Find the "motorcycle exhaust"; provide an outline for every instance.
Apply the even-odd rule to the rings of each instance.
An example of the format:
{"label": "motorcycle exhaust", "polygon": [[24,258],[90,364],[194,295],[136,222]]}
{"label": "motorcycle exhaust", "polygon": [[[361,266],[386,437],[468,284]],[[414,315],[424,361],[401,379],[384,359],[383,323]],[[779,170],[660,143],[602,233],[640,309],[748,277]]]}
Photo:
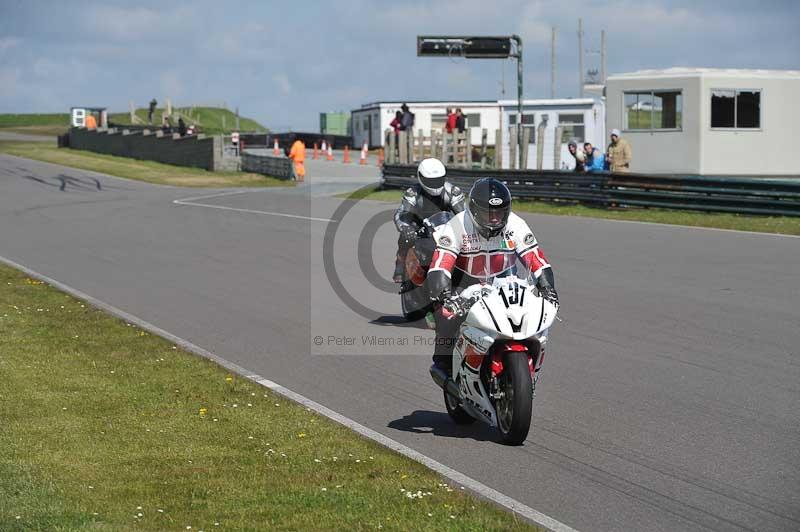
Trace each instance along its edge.
{"label": "motorcycle exhaust", "polygon": [[430,368],[430,373],[435,383],[450,395],[458,400],[459,397],[459,390],[456,384],[446,373],[446,372],[432,364]]}

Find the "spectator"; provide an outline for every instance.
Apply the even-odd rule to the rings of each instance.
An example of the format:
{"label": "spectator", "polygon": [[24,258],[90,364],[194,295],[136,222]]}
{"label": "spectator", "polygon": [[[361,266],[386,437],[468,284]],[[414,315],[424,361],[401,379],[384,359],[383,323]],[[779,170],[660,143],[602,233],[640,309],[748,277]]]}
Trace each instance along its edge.
{"label": "spectator", "polygon": [[187,135],[189,135],[190,136],[195,134],[196,130],[196,126],[193,124],[191,124],[187,129]]}
{"label": "spectator", "polygon": [[605,157],[598,148],[595,148],[588,142],[584,144],[584,151],[586,155],[586,161],[585,163],[586,171],[592,173],[601,172],[605,170]]}
{"label": "spectator", "polygon": [[187,132],[187,128],[185,123],[182,117],[179,117],[178,126],[178,132],[181,137],[182,137],[186,136]]}
{"label": "spectator", "polygon": [[162,129],[161,127],[163,134],[167,135],[172,133],[172,126],[168,116],[163,117]]}
{"label": "spectator", "polygon": [[582,150],[578,150],[576,141],[570,141],[568,144],[568,150],[575,160],[574,172],[586,172],[585,161],[585,154]]}
{"label": "spectator", "polygon": [[148,124],[152,125],[152,123],[153,115],[156,109],[157,105],[157,101],[154,97],[150,102],[149,104],[148,113]]}
{"label": "spectator", "polygon": [[397,134],[402,128],[402,115],[401,111],[396,111],[395,117],[390,124],[390,125],[393,129],[395,134]]}
{"label": "spectator", "polygon": [[629,143],[621,137],[619,129],[613,129],[610,136],[611,142],[608,147],[608,153],[609,165],[611,172],[618,173],[626,173],[630,171],[630,164],[632,160],[632,149]]}
{"label": "spectator", "polygon": [[304,163],[306,151],[306,147],[302,140],[297,137],[292,144],[290,152],[288,157],[293,161],[296,175],[297,181],[304,181],[305,172]]}
{"label": "spectator", "polygon": [[400,131],[413,130],[415,119],[414,113],[410,111],[406,103],[402,103],[401,107],[402,114]]}
{"label": "spectator", "polygon": [[455,113],[452,108],[447,108],[447,116],[445,125],[445,129],[446,133],[451,134],[456,127],[457,117]]}
{"label": "spectator", "polygon": [[97,121],[96,119],[92,113],[88,113],[85,120],[85,125],[86,129],[93,130],[97,128]]}
{"label": "spectator", "polygon": [[463,133],[466,128],[466,120],[464,115],[461,109],[457,107],[456,112],[456,121],[455,126],[459,133]]}

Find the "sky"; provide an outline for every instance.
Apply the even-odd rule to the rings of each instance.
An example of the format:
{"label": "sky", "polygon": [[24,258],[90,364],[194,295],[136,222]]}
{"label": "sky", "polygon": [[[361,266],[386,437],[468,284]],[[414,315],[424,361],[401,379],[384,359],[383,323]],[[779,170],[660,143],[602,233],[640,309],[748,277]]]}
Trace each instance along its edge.
{"label": "sky", "polygon": [[[168,96],[174,105],[227,105],[275,130],[317,131],[320,111],[352,110],[366,103],[385,100],[488,100],[516,97],[516,67],[513,61],[416,57],[416,35],[521,35],[524,45],[524,97],[549,97],[551,27],[557,27],[557,97],[578,96],[578,17],[584,20],[585,49],[599,50],[600,29],[607,30],[608,74],[677,66],[788,69],[800,69],[800,1],[574,0],[446,0],[424,1],[382,0],[290,1],[80,1],[0,0],[0,112],[67,112],[70,106],[104,106],[114,111],[126,111],[131,100],[143,108],[153,96],[162,103]],[[597,54],[588,54],[586,68],[595,67],[600,60]]]}

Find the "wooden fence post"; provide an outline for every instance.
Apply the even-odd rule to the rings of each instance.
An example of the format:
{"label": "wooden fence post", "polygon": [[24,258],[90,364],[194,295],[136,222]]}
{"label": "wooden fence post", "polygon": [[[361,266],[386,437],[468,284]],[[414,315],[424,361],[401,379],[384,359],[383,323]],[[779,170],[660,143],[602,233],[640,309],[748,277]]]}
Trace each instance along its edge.
{"label": "wooden fence post", "polygon": [[387,141],[388,151],[386,157],[386,162],[389,164],[397,164],[397,147],[396,143],[397,137],[392,129],[387,129],[386,133],[388,142]]}
{"label": "wooden fence post", "polygon": [[481,151],[480,168],[485,170],[487,159],[487,148],[488,132],[486,128],[483,127],[481,137]]}
{"label": "wooden fence post", "polygon": [[495,148],[494,167],[497,169],[503,169],[503,147],[502,128],[495,129]]}
{"label": "wooden fence post", "polygon": [[542,170],[543,166],[543,161],[544,145],[546,133],[546,128],[542,122],[538,128],[536,132],[537,136],[535,140],[536,144],[537,152],[537,163],[536,170]]}
{"label": "wooden fence post", "polygon": [[517,169],[518,162],[517,151],[517,126],[513,125],[509,127],[509,169]]}
{"label": "wooden fence post", "polygon": [[528,169],[528,148],[530,144],[531,130],[532,128],[527,127],[523,127],[523,132],[521,159],[521,169],[524,170]]}
{"label": "wooden fence post", "polygon": [[554,170],[560,170],[561,162],[561,149],[564,127],[562,126],[557,126],[555,130],[554,145]]}
{"label": "wooden fence post", "polygon": [[399,158],[399,164],[408,164],[408,138],[407,131],[403,130],[398,132],[398,140],[399,148],[398,152]]}
{"label": "wooden fence post", "polygon": [[470,134],[469,130],[465,130],[464,132],[459,134],[459,154],[462,166],[467,167],[471,166],[471,151]]}

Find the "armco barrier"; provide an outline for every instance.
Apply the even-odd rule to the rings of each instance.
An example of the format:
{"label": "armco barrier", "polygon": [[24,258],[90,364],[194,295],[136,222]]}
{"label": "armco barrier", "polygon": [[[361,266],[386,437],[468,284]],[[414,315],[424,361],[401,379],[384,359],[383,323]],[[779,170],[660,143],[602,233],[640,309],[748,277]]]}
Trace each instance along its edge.
{"label": "armco barrier", "polygon": [[256,155],[246,152],[241,155],[241,167],[243,171],[257,173],[266,175],[281,179],[290,180],[295,180],[294,167],[292,161],[286,157],[265,155]]}
{"label": "armco barrier", "polygon": [[[457,169],[448,169],[448,179],[468,191],[474,180],[484,177],[495,177],[505,182],[515,198],[574,201],[608,207],[656,207],[732,213],[800,216],[800,176],[793,178],[750,178],[719,176],[675,176],[632,174],[581,174],[572,172]],[[383,185],[390,188],[404,188],[416,182],[416,167],[408,165],[385,165],[383,169]]]}

